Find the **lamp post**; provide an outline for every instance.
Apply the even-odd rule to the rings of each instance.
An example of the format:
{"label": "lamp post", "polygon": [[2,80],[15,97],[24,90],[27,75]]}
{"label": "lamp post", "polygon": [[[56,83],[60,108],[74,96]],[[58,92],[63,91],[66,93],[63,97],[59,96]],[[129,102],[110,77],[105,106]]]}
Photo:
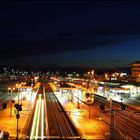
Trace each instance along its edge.
{"label": "lamp post", "polygon": [[[23,89],[26,84],[26,82],[22,82],[20,85],[20,87],[23,86]],[[22,91],[21,94],[21,104],[22,106],[23,95]]]}
{"label": "lamp post", "polygon": [[33,88],[33,82],[31,85],[31,106],[32,104],[32,100]]}
{"label": "lamp post", "polygon": [[91,79],[95,78],[94,77],[94,70],[90,70],[92,71],[88,71],[88,79],[87,90],[90,86]]}
{"label": "lamp post", "polygon": [[13,88],[9,87],[8,89],[10,92],[10,99],[11,97],[10,106],[10,117],[12,117],[12,94],[14,89],[15,91],[15,88]]}
{"label": "lamp post", "polygon": [[78,107],[76,108],[80,109],[80,105],[79,98],[80,87],[78,87]]}
{"label": "lamp post", "polygon": [[[92,78],[93,80],[94,76],[94,70],[89,70],[91,71],[88,71],[87,75],[88,73],[88,79],[87,90],[89,95],[88,96],[90,97],[87,97],[87,102],[89,109],[89,118],[90,120],[91,112],[91,104],[93,104],[93,97],[91,91],[92,90],[88,90],[90,87],[90,82]],[[89,93],[89,91],[90,91],[90,92]]]}
{"label": "lamp post", "polygon": [[21,86],[21,84],[16,84],[16,86],[18,90],[18,105],[19,103],[19,89]]}
{"label": "lamp post", "polygon": [[[16,119],[17,117],[17,128],[16,132],[17,130],[17,135],[16,140],[18,140],[18,123],[20,115],[19,114],[19,110],[17,110]],[[19,104],[19,89],[21,85],[22,84],[16,84],[16,86],[18,89],[18,106]]]}
{"label": "lamp post", "polygon": [[[23,82],[20,84],[20,87],[25,85],[27,83]],[[22,91],[21,94],[21,104],[22,106],[22,101],[23,97],[22,96]]]}

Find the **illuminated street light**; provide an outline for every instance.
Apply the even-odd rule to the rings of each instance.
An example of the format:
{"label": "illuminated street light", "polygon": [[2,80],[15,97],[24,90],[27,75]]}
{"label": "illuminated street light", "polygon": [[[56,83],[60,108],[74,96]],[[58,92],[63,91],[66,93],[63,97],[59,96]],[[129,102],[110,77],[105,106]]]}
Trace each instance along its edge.
{"label": "illuminated street light", "polygon": [[[26,82],[21,82],[23,83],[19,84],[19,87],[23,86],[27,83]],[[22,92],[20,93],[21,95],[21,104],[22,106],[22,101],[23,97],[22,96]]]}
{"label": "illuminated street light", "polygon": [[113,98],[109,97],[107,99],[110,103],[110,111],[112,108],[112,99]]}
{"label": "illuminated street light", "polygon": [[[89,85],[90,83],[91,78],[94,78],[94,70],[92,70],[88,72],[88,79],[89,77],[87,87],[86,99],[86,102],[89,107],[89,118],[90,120],[91,108],[91,103],[92,105],[94,100],[93,96],[94,98],[93,93],[91,90]],[[92,92],[92,93],[91,94],[91,92]]]}
{"label": "illuminated street light", "polygon": [[16,84],[16,86],[18,90],[18,105],[19,103],[19,90],[21,86],[21,84]]}
{"label": "illuminated street light", "polygon": [[87,74],[88,79],[87,88],[87,90],[90,86],[90,82],[93,77],[94,79],[94,70],[89,71],[87,72],[88,76]]}
{"label": "illuminated street light", "polygon": [[12,117],[12,94],[14,89],[15,91],[15,88],[8,87],[10,88],[7,89],[12,92],[11,93],[10,95],[11,95],[10,108],[10,117]]}

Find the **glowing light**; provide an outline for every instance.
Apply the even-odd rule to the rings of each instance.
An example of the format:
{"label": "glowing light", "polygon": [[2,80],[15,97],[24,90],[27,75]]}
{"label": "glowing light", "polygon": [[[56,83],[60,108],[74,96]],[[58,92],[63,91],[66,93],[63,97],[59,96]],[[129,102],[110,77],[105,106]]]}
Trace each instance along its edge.
{"label": "glowing light", "polygon": [[42,123],[41,127],[42,125],[41,134],[41,139],[43,139],[44,135],[44,100],[42,100]]}
{"label": "glowing light", "polygon": [[15,90],[15,88],[13,88],[9,87],[8,90]]}
{"label": "glowing light", "polygon": [[85,85],[87,83],[84,82],[81,84]]}
{"label": "glowing light", "polygon": [[40,77],[34,77],[34,80],[36,80]]}
{"label": "glowing light", "polygon": [[37,118],[37,122],[36,127],[37,125],[36,130],[36,136],[35,136],[37,140],[38,136],[39,124],[40,115],[40,111],[41,109],[40,108],[41,104],[41,100],[39,95],[39,105]]}
{"label": "glowing light", "polygon": [[35,112],[34,119],[33,118],[33,123],[31,131],[30,139],[33,139],[33,136],[35,128],[35,122],[37,117],[38,109],[39,101],[37,100]]}
{"label": "glowing light", "polygon": [[16,84],[17,89],[18,88],[21,87],[21,84]]}
{"label": "glowing light", "polygon": [[40,123],[40,119],[41,121],[41,139],[43,139],[44,135],[44,100],[42,99],[42,95],[39,95],[38,98],[37,102],[34,116],[33,123],[31,131],[30,139],[38,139],[39,129]]}

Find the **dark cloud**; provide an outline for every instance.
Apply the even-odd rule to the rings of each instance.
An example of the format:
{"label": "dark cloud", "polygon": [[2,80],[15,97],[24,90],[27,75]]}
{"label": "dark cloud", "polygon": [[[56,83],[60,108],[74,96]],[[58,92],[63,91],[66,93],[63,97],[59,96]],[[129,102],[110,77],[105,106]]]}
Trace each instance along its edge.
{"label": "dark cloud", "polygon": [[99,47],[107,47],[120,42],[127,40],[131,36],[140,34],[140,27],[139,29],[140,22],[139,18],[140,14],[140,6],[138,2],[136,3],[122,3],[118,1],[117,3],[109,2],[101,2],[82,1],[81,3],[77,2],[66,2],[48,1],[47,3],[43,2],[31,2],[29,3],[25,2],[11,3],[13,2],[5,3],[1,4],[0,15],[1,20],[0,25],[0,57],[5,59],[10,58],[15,58],[19,56],[25,57],[33,55],[50,54],[70,51],[77,50],[82,50],[93,49]]}
{"label": "dark cloud", "polygon": [[115,44],[125,40],[129,38],[123,36],[120,40],[119,35],[125,35],[125,34],[129,35],[133,35],[133,32],[128,34],[128,32],[126,32],[124,28],[120,28],[120,30],[106,29],[99,29],[93,30],[95,29],[88,29],[63,33],[51,34],[43,38],[32,38],[34,37],[28,38],[28,39],[20,34],[15,34],[7,36],[3,36],[0,43],[0,52],[0,56],[1,58],[6,57],[17,57],[18,55],[27,56],[33,55],[50,54],[63,52],[77,50],[82,50],[93,49],[99,47],[107,47],[113,44]]}

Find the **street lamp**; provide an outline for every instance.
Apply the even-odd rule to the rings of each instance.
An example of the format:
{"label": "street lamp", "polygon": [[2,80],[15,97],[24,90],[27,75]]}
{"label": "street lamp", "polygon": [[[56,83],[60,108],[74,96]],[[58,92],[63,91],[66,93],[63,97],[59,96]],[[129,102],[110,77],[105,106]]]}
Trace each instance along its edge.
{"label": "street lamp", "polygon": [[12,117],[12,94],[14,89],[15,91],[15,88],[13,88],[9,87],[8,90],[9,90],[11,94],[10,93],[11,98],[10,105],[10,117]]}
{"label": "street lamp", "polygon": [[90,70],[92,71],[88,71],[87,74],[88,78],[87,89],[90,87],[90,83],[91,79],[94,77],[94,70]]}
{"label": "street lamp", "polygon": [[91,89],[89,89],[90,87],[90,82],[93,77],[94,79],[94,70],[90,70],[89,72],[88,70],[88,80],[87,89],[86,98],[86,102],[89,107],[89,118],[90,120],[91,108],[91,104],[93,104],[94,100],[93,91],[91,94]]}
{"label": "street lamp", "polygon": [[110,111],[112,108],[112,99],[113,98],[109,97],[107,99],[110,103]]}
{"label": "street lamp", "polygon": [[31,104],[32,106],[32,100],[33,88],[33,82],[31,85],[31,102],[30,100]]}
{"label": "street lamp", "polygon": [[19,103],[19,89],[21,86],[21,84],[16,84],[16,86],[18,90],[18,105]]}
{"label": "street lamp", "polygon": [[78,110],[80,108],[80,104],[79,99],[80,101],[79,97],[80,99],[79,95],[80,89],[80,85],[78,88],[78,99],[77,97],[78,101]]}
{"label": "street lamp", "polygon": [[[23,83],[19,84],[19,87],[23,86],[27,83],[26,82],[21,82]],[[22,101],[23,97],[22,96],[22,92],[20,93],[21,95],[21,104],[22,106]]]}
{"label": "street lamp", "polygon": [[[16,113],[17,123],[17,135],[16,140],[18,140],[18,123],[20,115],[19,114],[19,110],[17,108],[17,115]],[[16,84],[16,86],[18,89],[18,107],[19,105],[19,89],[21,86],[21,84]]]}

